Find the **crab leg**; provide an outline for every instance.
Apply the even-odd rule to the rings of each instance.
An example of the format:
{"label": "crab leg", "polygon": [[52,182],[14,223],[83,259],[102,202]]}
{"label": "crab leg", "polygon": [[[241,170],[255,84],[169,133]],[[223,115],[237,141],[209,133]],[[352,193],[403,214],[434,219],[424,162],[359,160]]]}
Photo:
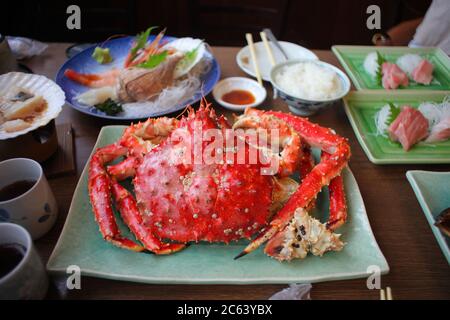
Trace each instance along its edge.
{"label": "crab leg", "polygon": [[115,158],[125,154],[127,149],[117,144],[113,144],[100,149],[93,155],[90,163],[89,174],[89,181],[88,185],[90,198],[96,220],[99,225],[100,231],[104,239],[114,244],[119,247],[135,251],[144,251],[143,247],[126,238],[123,238],[116,223],[111,205],[110,192],[111,179],[106,172],[103,164],[112,160]]}
{"label": "crab leg", "polygon": [[117,164],[108,166],[107,170],[110,176],[114,177],[116,180],[121,181],[126,179],[135,175],[135,170],[138,164],[139,164],[139,160],[138,158],[133,156],[130,156],[121,162]]}
{"label": "crab leg", "polygon": [[[330,181],[330,183],[328,186],[329,192],[330,210],[329,217],[328,221],[326,225],[328,229],[332,230],[332,231],[338,228],[344,224],[347,218],[347,209],[346,200],[342,175],[339,175]],[[327,153],[322,153],[322,159],[325,160],[332,156]]]}
{"label": "crab leg", "polygon": [[335,230],[344,224],[347,218],[347,210],[346,199],[344,190],[343,179],[341,175],[339,175],[332,180],[328,186],[330,195],[330,211],[329,220],[327,223],[327,228],[331,230]]}
{"label": "crab leg", "polygon": [[148,250],[156,254],[170,254],[179,251],[186,246],[183,244],[179,244],[163,243],[153,235],[149,229],[145,227],[144,222],[135,200],[129,192],[116,181],[112,180],[112,191],[116,201],[116,205],[125,223],[137,238],[144,246]]}
{"label": "crab leg", "polygon": [[277,214],[266,229],[241,252],[235,259],[239,258],[249,253],[257,248],[272,237],[279,231],[285,228],[292,219],[297,208],[306,208],[310,202],[314,200],[323,187],[328,185],[332,179],[339,175],[342,170],[347,164],[350,154],[350,147],[345,139],[337,135],[331,130],[312,123],[306,119],[278,112],[267,112],[285,121],[293,127],[310,146],[318,147],[324,151],[330,153],[330,157],[328,157],[315,166],[312,170],[303,180],[297,190],[284,206]]}

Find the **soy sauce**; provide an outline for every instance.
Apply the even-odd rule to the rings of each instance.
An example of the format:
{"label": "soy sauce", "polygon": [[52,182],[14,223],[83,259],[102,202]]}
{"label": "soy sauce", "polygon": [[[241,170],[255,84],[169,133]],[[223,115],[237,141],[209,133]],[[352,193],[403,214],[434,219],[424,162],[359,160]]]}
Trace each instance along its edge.
{"label": "soy sauce", "polygon": [[255,98],[253,94],[249,91],[245,90],[232,90],[222,96],[222,100],[229,103],[236,105],[244,105],[251,104],[255,102]]}
{"label": "soy sauce", "polygon": [[30,180],[22,180],[15,182],[4,187],[0,189],[0,201],[7,201],[15,198],[23,194],[29,190],[35,185],[36,181]]}
{"label": "soy sauce", "polygon": [[5,276],[9,273],[20,263],[24,256],[26,250],[25,247],[19,244],[12,243],[0,244],[0,279]]}

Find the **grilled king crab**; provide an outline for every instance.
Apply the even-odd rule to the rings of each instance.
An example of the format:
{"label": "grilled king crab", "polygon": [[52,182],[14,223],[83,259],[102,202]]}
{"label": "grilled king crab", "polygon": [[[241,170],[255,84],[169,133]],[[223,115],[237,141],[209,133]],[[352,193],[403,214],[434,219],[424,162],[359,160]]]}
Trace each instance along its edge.
{"label": "grilled king crab", "polygon": [[[265,253],[279,260],[290,260],[294,258],[303,258],[310,252],[315,255],[321,255],[327,251],[340,251],[344,244],[333,231],[346,221],[346,206],[341,171],[347,164],[351,151],[345,139],[337,135],[331,130],[290,114],[249,109],[230,126],[224,116],[218,117],[210,106],[203,103],[197,112],[189,108],[189,114],[179,119],[163,117],[132,125],[126,129],[122,137],[115,143],[98,149],[91,158],[89,170],[89,193],[94,213],[104,239],[120,247],[136,251],[148,250],[156,254],[168,254],[181,250],[191,241],[228,242],[258,235],[238,257],[245,255],[267,241]],[[278,170],[269,174],[262,174],[268,165],[260,159],[255,163],[240,163],[236,158],[242,154],[238,149],[242,147],[246,158],[252,150],[264,148],[244,138],[232,148],[211,147],[213,143],[204,138],[199,142],[192,138],[199,126],[203,133],[216,128],[226,135],[239,129],[245,132],[278,129],[279,153],[266,149],[261,154],[278,159]],[[316,196],[327,184],[330,192],[330,216],[327,224],[323,224],[306,213],[313,207]],[[126,224],[140,243],[125,238],[121,235],[114,217],[112,199]],[[212,149],[210,154],[226,161],[179,161],[182,156],[192,160],[202,147]],[[312,159],[310,147],[319,147],[322,151],[321,161],[315,166]],[[118,182],[131,177],[134,188],[135,197]],[[288,177],[298,169],[301,179],[300,184]],[[124,161],[107,166],[112,160],[124,156]]]}

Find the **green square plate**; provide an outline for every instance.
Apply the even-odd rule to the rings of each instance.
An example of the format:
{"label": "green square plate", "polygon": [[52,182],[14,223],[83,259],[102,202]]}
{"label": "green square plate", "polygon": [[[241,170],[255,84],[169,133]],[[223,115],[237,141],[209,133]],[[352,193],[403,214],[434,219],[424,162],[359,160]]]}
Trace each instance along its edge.
{"label": "green square plate", "polygon": [[446,237],[434,224],[436,221],[436,217],[445,209],[450,207],[450,172],[437,172],[413,170],[406,173],[407,178],[411,185],[434,234],[449,264],[450,264],[450,238]]}
{"label": "green square plate", "polygon": [[[85,167],[75,191],[64,229],[48,262],[47,269],[53,273],[65,273],[68,266],[73,265],[79,266],[83,275],[112,279],[150,283],[181,284],[249,284],[311,282],[368,277],[367,268],[374,265],[379,267],[383,275],[389,271],[388,265],[374,238],[358,186],[352,173],[347,169],[343,172],[349,210],[348,223],[339,230],[343,234],[342,238],[347,244],[341,252],[330,252],[321,257],[310,256],[303,260],[294,261],[290,263],[281,263],[264,255],[261,248],[237,261],[232,258],[245,247],[245,241],[228,245],[203,243],[193,244],[181,252],[167,256],[157,256],[149,254],[132,252],[115,247],[102,239],[92,213],[87,190],[87,181],[88,171]],[[101,130],[95,148],[109,144],[117,140],[123,132],[124,126],[108,126]],[[322,192],[320,196],[315,214],[325,220],[328,204],[326,192]]]}
{"label": "green square plate", "polygon": [[450,90],[450,59],[441,49],[432,47],[428,48],[391,47],[356,46],[333,46],[332,50],[335,54],[351,79],[353,83],[358,90],[365,89],[383,89],[383,87],[371,76],[364,70],[363,63],[367,54],[376,50],[384,56],[389,62],[395,62],[397,58],[407,53],[416,53],[429,60],[434,66],[434,70],[433,74],[434,78],[430,85],[424,85],[416,83],[410,80],[410,85],[406,88],[402,88],[399,90]]}
{"label": "green square plate", "polygon": [[391,164],[450,163],[450,140],[434,143],[419,142],[408,151],[404,151],[400,144],[380,135],[377,135],[375,120],[375,115],[377,111],[387,103],[391,102],[397,105],[409,105],[416,108],[421,102],[428,101],[441,102],[450,92],[440,91],[392,91],[388,92],[384,90],[362,90],[364,91],[352,92],[344,98],[345,110],[350,122],[361,145],[370,161],[376,164]]}

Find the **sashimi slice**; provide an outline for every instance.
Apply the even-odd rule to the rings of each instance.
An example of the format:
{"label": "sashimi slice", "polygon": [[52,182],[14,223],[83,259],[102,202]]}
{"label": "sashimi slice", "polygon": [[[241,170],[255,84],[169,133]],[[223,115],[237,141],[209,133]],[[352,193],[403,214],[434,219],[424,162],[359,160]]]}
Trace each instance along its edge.
{"label": "sashimi slice", "polygon": [[450,117],[446,117],[439,122],[435,125],[433,127],[428,138],[424,141],[429,142],[437,142],[446,140],[450,138]]}
{"label": "sashimi slice", "polygon": [[404,106],[400,113],[394,121],[389,128],[389,135],[392,140],[400,142],[404,150],[408,151],[414,144],[428,136],[428,120],[423,116],[421,112],[409,106]]}
{"label": "sashimi slice", "polygon": [[382,73],[383,75],[382,80],[382,84],[385,89],[397,89],[400,85],[404,86],[408,86],[409,82],[407,74],[400,69],[395,63],[384,62],[382,66]]}
{"label": "sashimi slice", "polygon": [[417,82],[417,83],[426,84],[426,85],[430,84],[433,78],[433,75],[432,77],[434,66],[428,60],[424,59],[419,63],[419,65],[413,70],[412,74],[413,80]]}

